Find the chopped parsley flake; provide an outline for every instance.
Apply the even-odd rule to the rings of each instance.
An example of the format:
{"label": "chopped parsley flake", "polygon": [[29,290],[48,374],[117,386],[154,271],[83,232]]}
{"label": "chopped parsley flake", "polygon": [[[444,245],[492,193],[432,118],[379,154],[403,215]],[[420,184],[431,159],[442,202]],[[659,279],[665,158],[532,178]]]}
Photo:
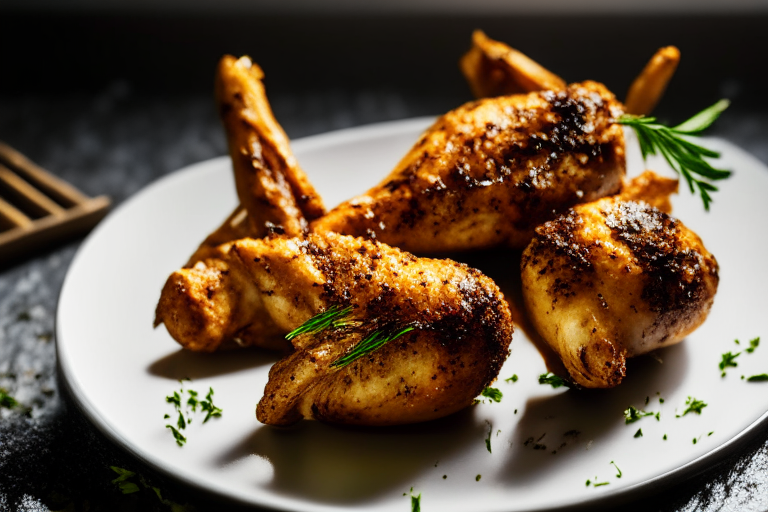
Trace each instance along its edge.
{"label": "chopped parsley flake", "polygon": [[413,489],[412,487],[410,491],[411,501],[411,512],[419,512],[421,511],[420,504],[421,494],[415,495],[413,493]]}
{"label": "chopped parsley flake", "polygon": [[638,409],[633,406],[629,406],[624,412],[625,424],[633,423],[639,420],[644,417],[648,416],[652,416],[655,414],[651,412],[645,412]]}
{"label": "chopped parsley flake", "polygon": [[188,392],[190,396],[189,397],[187,401],[187,405],[190,406],[193,412],[196,412],[196,408],[199,403],[198,399],[197,398],[198,393],[197,392],[193,390],[189,390]]}
{"label": "chopped parsley flake", "polygon": [[634,435],[634,436],[632,437],[637,438],[643,437],[643,434],[642,429],[638,429],[638,430]]}
{"label": "chopped parsley flake", "polygon": [[186,437],[181,434],[174,426],[170,425],[166,425],[166,428],[170,428],[178,446],[183,446],[186,442]]}
{"label": "chopped parsley flake", "polygon": [[112,480],[112,484],[117,484],[123,494],[129,494],[140,491],[138,485],[127,480],[137,475],[132,471],[114,466],[109,466],[113,471],[118,474],[118,477]]}
{"label": "chopped parsley flake", "polygon": [[761,382],[768,381],[768,374],[764,373],[762,374],[754,375],[747,378],[746,380],[749,382]]}
{"label": "chopped parsley flake", "polygon": [[[178,414],[178,418],[175,426],[168,424],[165,427],[170,429],[178,445],[183,446],[186,442],[186,437],[179,432],[185,429],[193,420],[189,416],[185,418],[183,408],[183,396],[185,392],[183,388],[179,391],[176,391],[171,395],[165,397],[166,402],[173,405]],[[206,422],[212,417],[221,417],[223,410],[213,404],[213,389],[209,387],[209,391],[204,400],[198,400],[198,391],[190,390],[185,391],[190,395],[186,401],[186,412],[188,416],[190,412],[196,412],[199,404],[201,412],[207,413],[202,423]],[[171,415],[165,414],[164,419],[169,420]],[[183,385],[183,381],[179,383]]]}
{"label": "chopped parsley flake", "polygon": [[217,407],[213,403],[213,392],[212,388],[209,388],[209,392],[206,396],[206,400],[200,401],[201,410],[208,413],[202,423],[206,423],[211,417],[221,417],[223,410]]}
{"label": "chopped parsley flake", "polygon": [[593,487],[599,487],[609,485],[609,482],[605,481],[606,482],[597,482],[593,483]]}
{"label": "chopped parsley flake", "polygon": [[517,374],[513,374],[512,376],[506,379],[505,378],[505,382],[511,382],[513,383],[518,381],[518,377]]}
{"label": "chopped parsley flake", "polygon": [[539,384],[546,385],[548,384],[552,386],[552,388],[566,387],[570,387],[567,381],[556,375],[548,372],[539,376],[538,380]]}
{"label": "chopped parsley flake", "polygon": [[174,404],[177,410],[181,407],[181,398],[178,392],[174,391],[173,395],[169,396],[166,397],[166,402],[169,403]]}
{"label": "chopped parsley flake", "polygon": [[744,350],[749,353],[753,353],[755,349],[759,346],[760,341],[760,337],[758,337],[751,340],[750,341],[750,346]]}
{"label": "chopped parsley flake", "polygon": [[667,439],[667,434],[664,434],[663,439],[664,440],[666,441],[668,438]]}
{"label": "chopped parsley flake", "polygon": [[12,409],[18,405],[18,401],[7,393],[5,389],[0,388],[0,407],[6,408],[8,409]]}
{"label": "chopped parsley flake", "polygon": [[722,371],[721,375],[723,378],[726,374],[725,368],[729,367],[737,367],[738,363],[734,360],[741,354],[741,352],[733,353],[729,351],[729,352],[722,354],[721,361],[718,366],[721,371]]}
{"label": "chopped parsley flake", "polygon": [[503,396],[502,392],[498,388],[488,387],[481,392],[481,395],[485,397],[490,399],[491,401],[500,402]]}
{"label": "chopped parsley flake", "polygon": [[481,477],[481,474],[478,474],[475,479],[476,481],[480,481]]}
{"label": "chopped parsley flake", "polygon": [[620,469],[615,463],[614,461],[611,461],[610,464],[614,465],[614,466],[618,472],[616,476],[617,478],[621,478],[622,477],[622,473]]}
{"label": "chopped parsley flake", "polygon": [[488,435],[487,436],[485,440],[486,447],[489,453],[492,453],[491,444],[491,438],[492,428],[493,430],[492,424],[488,423],[489,427]]}
{"label": "chopped parsley flake", "polygon": [[690,412],[694,412],[698,414],[701,414],[702,409],[708,405],[702,401],[689,396],[685,403],[687,407],[682,414],[683,416]]}

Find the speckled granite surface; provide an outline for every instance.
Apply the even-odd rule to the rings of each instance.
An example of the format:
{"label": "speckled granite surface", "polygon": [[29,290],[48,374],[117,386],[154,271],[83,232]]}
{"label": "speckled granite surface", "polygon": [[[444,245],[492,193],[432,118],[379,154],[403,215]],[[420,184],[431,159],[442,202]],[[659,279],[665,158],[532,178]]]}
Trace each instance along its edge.
{"label": "speckled granite surface", "polygon": [[[0,270],[0,386],[24,406],[11,410],[0,407],[0,510],[171,510],[171,502],[205,511],[233,508],[154,472],[112,444],[82,417],[57,381],[54,327],[57,296],[80,239]],[[95,87],[96,92],[0,92],[0,138],[90,195],[109,194],[116,205],[154,180],[183,166],[226,153],[224,139],[208,93],[150,94],[135,90],[131,79],[111,81]],[[269,90],[275,112],[291,139],[341,128],[423,115],[438,114],[468,99],[461,87],[428,94],[416,90],[369,87],[341,88],[315,83],[283,93]],[[768,511],[768,431],[747,442],[722,464],[660,495],[651,495],[627,508],[666,511]],[[754,102],[742,78],[724,77],[706,86],[736,100],[732,110],[718,124],[712,134],[724,137],[768,164],[768,107]],[[149,490],[125,496],[118,491],[110,465],[133,469],[162,491],[165,505]]]}

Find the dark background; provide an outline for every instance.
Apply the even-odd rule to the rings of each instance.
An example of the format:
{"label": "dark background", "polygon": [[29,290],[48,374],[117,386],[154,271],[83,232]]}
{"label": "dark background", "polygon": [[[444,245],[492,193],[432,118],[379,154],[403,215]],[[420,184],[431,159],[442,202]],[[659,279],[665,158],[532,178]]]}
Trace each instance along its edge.
{"label": "dark background", "polygon": [[[606,83],[621,99],[634,77],[658,47],[673,44],[681,49],[683,61],[656,114],[673,123],[727,96],[734,104],[712,130],[768,164],[768,105],[765,100],[768,16],[759,13],[732,15],[571,15],[565,16],[313,15],[201,14],[185,16],[166,14],[50,14],[3,10],[0,5],[0,138],[90,195],[109,194],[116,205],[158,177],[193,163],[227,152],[212,101],[213,70],[222,53],[248,54],[264,68],[268,93],[276,116],[292,139],[340,128],[409,117],[440,114],[472,98],[456,65],[475,27],[513,45],[571,82],[590,78]],[[221,510],[223,503],[156,473],[109,442],[84,419],[57,380],[53,334],[56,303],[63,278],[80,241],[76,240],[0,268],[0,384],[25,407],[0,410],[0,510],[171,510],[150,491],[123,496],[112,482],[110,464],[136,470],[174,502],[194,504],[198,510]],[[681,485],[640,496],[623,509],[662,510],[768,510],[768,432],[761,432],[741,444],[723,463],[691,478]]]}

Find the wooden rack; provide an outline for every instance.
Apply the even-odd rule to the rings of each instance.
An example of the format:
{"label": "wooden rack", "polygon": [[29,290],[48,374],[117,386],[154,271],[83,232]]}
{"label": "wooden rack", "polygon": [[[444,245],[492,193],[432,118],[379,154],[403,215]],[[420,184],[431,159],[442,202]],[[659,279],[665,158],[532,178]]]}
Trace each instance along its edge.
{"label": "wooden rack", "polygon": [[87,232],[105,216],[111,201],[105,196],[90,198],[68,183],[52,175],[6,144],[0,142],[0,265],[19,259],[43,248]]}

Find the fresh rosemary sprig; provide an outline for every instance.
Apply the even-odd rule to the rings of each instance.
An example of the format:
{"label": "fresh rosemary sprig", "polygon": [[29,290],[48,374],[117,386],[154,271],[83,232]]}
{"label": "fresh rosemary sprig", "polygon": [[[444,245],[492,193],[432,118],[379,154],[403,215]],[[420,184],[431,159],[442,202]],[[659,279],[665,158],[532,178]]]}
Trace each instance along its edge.
{"label": "fresh rosemary sprig", "polygon": [[328,328],[333,328],[342,327],[350,324],[349,315],[353,308],[352,306],[347,306],[343,308],[337,305],[333,305],[325,311],[314,316],[305,322],[300,326],[286,335],[286,340],[291,340],[302,334],[310,334],[318,332]]}
{"label": "fresh rosemary sprig", "polygon": [[725,179],[731,175],[731,171],[713,168],[703,157],[719,158],[719,153],[688,141],[683,136],[696,136],[709,127],[729,105],[729,101],[723,99],[680,124],[671,128],[656,122],[656,118],[626,114],[618,118],[617,123],[631,127],[637,135],[644,161],[650,155],[661,154],[672,168],[686,180],[692,194],[698,190],[707,211],[712,200],[710,193],[719,190],[707,180],[715,181]]}
{"label": "fresh rosemary sprig", "polygon": [[366,336],[364,339],[354,346],[352,350],[332,363],[330,367],[336,367],[343,368],[358,359],[380,348],[387,343],[394,340],[407,333],[415,329],[411,325],[403,327],[396,326],[377,329]]}

